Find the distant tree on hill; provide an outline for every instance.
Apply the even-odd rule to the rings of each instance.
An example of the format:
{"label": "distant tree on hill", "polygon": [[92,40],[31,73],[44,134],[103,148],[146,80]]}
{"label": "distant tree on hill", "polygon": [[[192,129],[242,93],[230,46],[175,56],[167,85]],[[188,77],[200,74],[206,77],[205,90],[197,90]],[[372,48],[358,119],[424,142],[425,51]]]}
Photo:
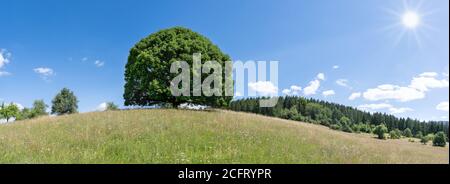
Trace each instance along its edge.
{"label": "distant tree on hill", "polygon": [[433,146],[437,146],[444,147],[446,146],[447,139],[446,141],[447,138],[444,132],[438,132],[434,137],[433,142]]}
{"label": "distant tree on hill", "polygon": [[403,131],[403,134],[404,136],[409,138],[413,137],[413,135],[411,129],[407,128]]}
{"label": "distant tree on hill", "polygon": [[119,109],[119,107],[115,104],[113,103],[115,102],[108,102],[106,105],[106,111],[114,111]]}
{"label": "distant tree on hill", "polygon": [[32,106],[31,111],[32,117],[30,118],[34,118],[36,117],[48,115],[47,111],[46,111],[48,107],[48,105],[42,100],[35,100],[33,104],[33,108]]}
{"label": "distant tree on hill", "polygon": [[380,139],[386,139],[386,133],[388,133],[388,131],[387,127],[383,124],[380,125],[379,125],[375,128],[374,132],[378,137]]}
{"label": "distant tree on hill", "polygon": [[74,94],[73,92],[66,88],[63,88],[54,98],[52,101],[52,114],[62,115],[66,114],[70,114],[77,113],[78,111],[78,102],[77,98]]}
{"label": "distant tree on hill", "polygon": [[422,136],[421,141],[420,142],[425,145],[429,142],[429,141],[434,139],[434,135],[433,134],[429,134],[425,136]]}
{"label": "distant tree on hill", "polygon": [[[130,51],[125,70],[125,88],[124,97],[126,106],[133,105],[144,106],[169,104],[173,107],[177,108],[180,104],[189,103],[200,105],[206,105],[214,107],[227,107],[232,99],[232,96],[225,96],[225,90],[221,90],[221,96],[207,96],[202,93],[195,96],[193,90],[189,90],[190,96],[173,96],[170,89],[172,80],[179,74],[174,74],[170,72],[171,64],[178,61],[185,61],[189,66],[193,66],[193,54],[201,53],[201,61],[215,61],[221,64],[224,69],[226,64],[231,62],[230,57],[223,52],[207,38],[191,30],[180,27],[165,29],[151,35],[137,43]],[[203,74],[190,70],[189,76],[201,76],[203,82],[209,74],[203,73]],[[225,84],[225,72],[222,72],[223,84]],[[192,88],[196,84],[191,84]]]}
{"label": "distant tree on hill", "polygon": [[5,118],[8,123],[10,119],[11,121],[11,118],[15,118],[19,116],[20,111],[17,105],[12,103],[8,104],[10,105],[5,105],[3,102],[2,105],[0,107],[0,117]]}

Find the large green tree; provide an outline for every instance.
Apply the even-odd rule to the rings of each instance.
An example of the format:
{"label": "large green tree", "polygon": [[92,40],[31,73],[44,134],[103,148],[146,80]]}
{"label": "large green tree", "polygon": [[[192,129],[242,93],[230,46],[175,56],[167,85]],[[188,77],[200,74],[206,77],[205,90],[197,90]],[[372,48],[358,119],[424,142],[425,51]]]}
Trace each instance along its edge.
{"label": "large green tree", "polygon": [[[225,62],[231,62],[230,57],[223,52],[207,38],[186,28],[178,27],[173,28],[162,30],[151,35],[137,43],[130,51],[125,70],[125,86],[124,97],[126,106],[135,105],[139,106],[162,105],[171,104],[174,108],[183,103],[189,103],[213,106],[214,107],[227,107],[232,99],[232,96],[224,96],[225,90],[222,90],[222,95],[207,96],[203,94],[199,96],[192,96],[194,90],[190,89],[190,96],[173,96],[170,89],[170,83],[178,74],[170,73],[171,63],[179,61],[186,61],[192,68],[193,64],[193,54],[201,53],[201,59],[202,63],[209,61],[215,61],[221,64],[223,70],[225,67]],[[192,75],[200,75],[191,69],[190,72],[190,86],[193,86]],[[208,75],[208,73],[202,73],[202,82]],[[222,72],[224,82],[225,80],[225,72]]]}
{"label": "large green tree", "polygon": [[52,101],[52,114],[62,115],[66,114],[70,114],[77,113],[78,107],[78,102],[77,98],[74,94],[73,92],[66,88],[64,88],[56,95]]}

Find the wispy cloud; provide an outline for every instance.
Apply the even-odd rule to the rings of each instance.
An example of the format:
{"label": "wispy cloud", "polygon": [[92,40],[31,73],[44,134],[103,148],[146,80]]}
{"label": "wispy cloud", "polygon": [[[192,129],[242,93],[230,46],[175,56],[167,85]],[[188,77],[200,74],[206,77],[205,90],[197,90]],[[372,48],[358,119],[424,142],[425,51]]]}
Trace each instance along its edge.
{"label": "wispy cloud", "polygon": [[40,68],[36,68],[32,70],[40,76],[40,77],[46,81],[50,81],[49,80],[50,77],[55,75],[54,70],[50,68],[46,67],[38,67]]}
{"label": "wispy cloud", "polygon": [[336,94],[334,90],[328,90],[326,91],[325,91],[321,94],[325,97],[327,97],[332,96]]}
{"label": "wispy cloud", "polygon": [[256,92],[260,95],[265,96],[274,96],[278,94],[278,87],[275,86],[272,82],[268,81],[257,81],[259,82],[249,83],[248,85],[250,90],[252,90]]}
{"label": "wispy cloud", "polygon": [[10,75],[10,73],[5,71],[2,71],[2,69],[6,64],[10,63],[10,59],[12,55],[12,54],[5,49],[0,49],[0,77]]}
{"label": "wispy cloud", "polygon": [[336,79],[336,84],[343,87],[350,88],[349,84],[347,83],[350,82],[346,79],[338,79],[337,81]]}
{"label": "wispy cloud", "polygon": [[362,93],[358,92],[354,92],[356,93],[352,93],[349,97],[348,99],[350,100],[354,100],[361,97],[362,95]]}
{"label": "wispy cloud", "polygon": [[103,67],[105,63],[105,62],[98,60],[97,60],[93,63],[98,67]]}
{"label": "wispy cloud", "polygon": [[291,96],[295,96],[299,95],[302,89],[300,86],[292,85],[289,89],[285,89],[281,92],[285,95]]}
{"label": "wispy cloud", "polygon": [[449,110],[449,103],[450,102],[447,101],[439,103],[436,107],[437,110],[444,111],[448,112]]}

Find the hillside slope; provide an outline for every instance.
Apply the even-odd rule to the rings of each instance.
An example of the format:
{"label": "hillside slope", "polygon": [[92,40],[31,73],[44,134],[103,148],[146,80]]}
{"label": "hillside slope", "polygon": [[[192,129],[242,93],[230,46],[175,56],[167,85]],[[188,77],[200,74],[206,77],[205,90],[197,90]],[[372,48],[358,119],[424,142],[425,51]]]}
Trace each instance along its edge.
{"label": "hillside slope", "polygon": [[278,119],[249,114],[225,111],[205,112],[178,110],[136,110],[132,111],[103,112],[80,114],[58,117],[47,117],[5,125],[0,125],[0,163],[444,163],[449,164],[449,149],[424,145],[417,142],[412,143],[407,140],[378,140],[369,135],[361,134],[349,134],[332,130],[321,126]]}

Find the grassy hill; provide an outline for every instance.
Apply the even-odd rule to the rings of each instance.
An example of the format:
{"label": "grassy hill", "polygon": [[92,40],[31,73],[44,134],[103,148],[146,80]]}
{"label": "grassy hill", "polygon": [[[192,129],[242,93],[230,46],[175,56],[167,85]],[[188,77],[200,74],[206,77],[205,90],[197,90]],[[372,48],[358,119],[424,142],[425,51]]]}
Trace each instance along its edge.
{"label": "grassy hill", "polygon": [[272,118],[249,114],[225,111],[204,112],[180,110],[136,110],[132,111],[99,112],[57,117],[47,117],[4,125],[0,125],[0,163],[444,163],[449,164],[449,149],[427,145],[422,145],[417,141],[413,143],[406,140],[377,140],[372,135],[362,134],[351,134],[331,130],[322,126]]}

